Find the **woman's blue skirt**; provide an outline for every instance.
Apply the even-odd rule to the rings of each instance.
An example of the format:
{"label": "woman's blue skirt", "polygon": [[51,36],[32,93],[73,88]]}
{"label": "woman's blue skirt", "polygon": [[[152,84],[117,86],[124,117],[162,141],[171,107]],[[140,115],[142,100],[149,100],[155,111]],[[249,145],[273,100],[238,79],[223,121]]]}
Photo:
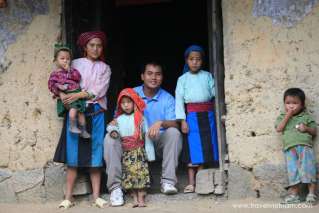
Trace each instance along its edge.
{"label": "woman's blue skirt", "polygon": [[69,132],[69,117],[67,112],[66,114],[62,131],[60,138],[54,157],[53,161],[63,163],[70,167],[103,167],[103,145],[104,137],[106,133],[106,114],[100,106],[99,104],[89,104],[86,110],[86,124],[88,132],[91,134],[91,138],[85,139],[76,134]]}

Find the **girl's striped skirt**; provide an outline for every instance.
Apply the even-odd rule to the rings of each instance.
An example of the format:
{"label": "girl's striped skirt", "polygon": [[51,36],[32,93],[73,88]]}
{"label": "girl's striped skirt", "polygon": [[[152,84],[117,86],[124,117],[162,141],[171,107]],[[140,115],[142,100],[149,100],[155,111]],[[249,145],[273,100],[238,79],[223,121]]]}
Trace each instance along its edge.
{"label": "girl's striped skirt", "polygon": [[218,146],[217,134],[215,118],[214,107],[213,103],[209,102],[203,103],[190,103],[186,105],[187,111],[187,116],[186,120],[189,126],[189,132],[184,138],[183,142],[183,146],[182,161],[185,163],[194,165],[207,164],[215,166],[218,166],[219,159]]}

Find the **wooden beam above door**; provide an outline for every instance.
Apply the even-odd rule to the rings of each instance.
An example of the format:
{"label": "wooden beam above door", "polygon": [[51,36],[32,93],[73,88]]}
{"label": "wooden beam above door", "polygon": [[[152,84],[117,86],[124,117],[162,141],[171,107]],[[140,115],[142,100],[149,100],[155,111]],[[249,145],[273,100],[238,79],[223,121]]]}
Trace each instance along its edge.
{"label": "wooden beam above door", "polygon": [[152,4],[168,2],[172,1],[170,0],[116,0],[115,3],[116,1],[116,6],[120,7],[121,6],[127,6],[140,5]]}

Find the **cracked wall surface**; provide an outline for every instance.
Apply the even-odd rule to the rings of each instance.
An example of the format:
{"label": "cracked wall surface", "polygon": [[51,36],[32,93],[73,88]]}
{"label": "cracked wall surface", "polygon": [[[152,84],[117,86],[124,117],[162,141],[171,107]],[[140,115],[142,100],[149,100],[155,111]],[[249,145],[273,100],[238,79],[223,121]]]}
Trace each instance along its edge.
{"label": "cracked wall surface", "polygon": [[5,57],[5,53],[9,45],[15,42],[18,35],[22,34],[26,28],[31,22],[34,16],[41,14],[48,14],[48,0],[14,0],[9,2],[8,7],[0,8],[0,19],[1,23],[0,28],[0,72],[6,72],[11,64],[13,64],[11,60]]}
{"label": "cracked wall surface", "polygon": [[300,21],[307,15],[309,14],[318,2],[318,0],[302,0],[304,1],[296,0],[254,0],[253,15],[257,17],[262,16],[266,16],[271,17],[274,24],[277,25],[281,25],[291,27],[295,25]]}
{"label": "cracked wall surface", "polygon": [[[41,168],[51,159],[58,140],[58,133],[61,127],[61,123],[57,118],[55,111],[55,102],[52,98],[47,88],[47,80],[53,66],[53,48],[60,31],[60,1],[38,1],[43,3],[36,5],[37,0],[15,1],[9,1],[9,7],[1,10],[0,22],[5,24],[1,26],[1,32],[11,30],[11,36],[7,37],[1,34],[2,41],[7,41],[8,47],[6,52],[0,58],[10,61],[10,65],[5,72],[0,72],[0,87],[1,91],[0,98],[1,103],[0,114],[0,136],[1,140],[0,159],[0,168],[6,168],[14,171]],[[47,2],[47,10],[44,9],[43,2]]]}
{"label": "cracked wall surface", "polygon": [[[290,87],[300,87],[305,91],[307,98],[307,108],[319,123],[319,81],[319,45],[319,9],[318,5],[302,20],[292,27],[276,26],[272,24],[272,20],[267,17],[255,17],[251,14],[254,0],[228,0],[223,2],[224,51],[225,61],[225,93],[227,110],[226,127],[227,140],[229,145],[229,156],[231,163],[250,171],[253,176],[251,183],[251,187],[260,192],[262,196],[267,196],[268,191],[273,190],[273,194],[278,195],[283,192],[283,187],[286,183],[284,162],[280,137],[274,130],[274,121],[282,109],[282,98],[284,90]],[[270,190],[265,190],[267,186]]]}

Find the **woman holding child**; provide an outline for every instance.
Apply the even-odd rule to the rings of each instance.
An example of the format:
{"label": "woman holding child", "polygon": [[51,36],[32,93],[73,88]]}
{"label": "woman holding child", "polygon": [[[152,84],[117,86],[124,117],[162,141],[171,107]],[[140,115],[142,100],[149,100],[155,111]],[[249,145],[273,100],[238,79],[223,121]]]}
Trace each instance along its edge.
{"label": "woman holding child", "polygon": [[106,99],[106,95],[109,85],[111,72],[110,68],[104,61],[103,51],[106,43],[106,37],[104,33],[99,31],[83,32],[79,37],[77,43],[83,52],[83,57],[72,61],[72,67],[79,71],[81,75],[81,92],[68,94],[60,92],[59,96],[65,106],[69,105],[73,102],[80,99],[85,99],[87,106],[85,114],[88,132],[92,135],[90,138],[79,137],[79,135],[69,131],[69,116],[66,115],[65,120],[60,139],[54,158],[54,162],[61,162],[67,165],[66,185],[65,200],[58,206],[61,208],[70,208],[73,204],[72,192],[77,175],[77,168],[89,168],[90,177],[93,191],[93,204],[99,207],[103,207],[107,202],[99,197],[101,174],[101,168],[103,165],[103,141],[105,133],[106,125],[105,113],[107,105]]}

